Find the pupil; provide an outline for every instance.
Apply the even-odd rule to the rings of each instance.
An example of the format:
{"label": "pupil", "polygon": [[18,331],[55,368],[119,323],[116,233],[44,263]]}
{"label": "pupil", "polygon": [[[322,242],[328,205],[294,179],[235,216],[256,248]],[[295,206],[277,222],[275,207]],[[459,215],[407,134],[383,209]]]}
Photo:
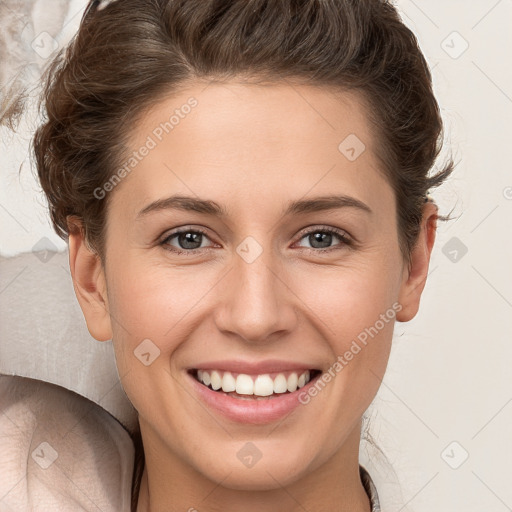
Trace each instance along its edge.
{"label": "pupil", "polygon": [[199,239],[203,235],[200,233],[182,233],[179,237],[180,244],[183,248],[188,249],[194,249],[199,248],[201,244]]}
{"label": "pupil", "polygon": [[[312,235],[310,235],[310,244],[315,248],[320,248],[329,247],[332,240],[332,234],[328,233],[315,233]],[[320,244],[319,246],[314,244],[318,243],[317,242]]]}

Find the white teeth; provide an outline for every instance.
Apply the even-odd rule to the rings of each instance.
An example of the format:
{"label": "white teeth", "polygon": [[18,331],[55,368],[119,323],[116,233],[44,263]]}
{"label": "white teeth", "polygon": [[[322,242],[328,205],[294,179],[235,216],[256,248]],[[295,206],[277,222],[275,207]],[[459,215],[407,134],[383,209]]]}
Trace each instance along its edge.
{"label": "white teeth", "polygon": [[267,375],[258,375],[254,383],[254,395],[263,396],[271,396],[274,392],[274,381],[269,377],[271,376]]}
{"label": "white teeth", "polygon": [[197,379],[205,385],[210,386],[216,391],[222,389],[223,392],[228,393],[235,392],[240,395],[255,395],[259,397],[268,397],[274,394],[280,394],[288,392],[293,392],[302,387],[310,381],[310,371],[306,370],[299,376],[296,372],[292,372],[287,378],[282,372],[273,379],[267,374],[258,375],[254,380],[250,375],[244,374],[239,374],[236,378],[229,372],[197,370]]}
{"label": "white teeth", "polygon": [[213,390],[217,390],[221,388],[223,380],[219,372],[214,370],[211,374],[211,385],[213,389]]}
{"label": "white teeth", "polygon": [[222,379],[222,388],[223,392],[227,392],[226,393],[235,391],[236,387],[236,382],[234,378],[230,372],[225,372]]}
{"label": "white teeth", "polygon": [[291,373],[288,378],[287,381],[287,389],[289,392],[293,392],[297,389],[298,377],[297,373]]}
{"label": "white teeth", "polygon": [[211,378],[209,373],[205,371],[203,371],[202,376],[202,381],[207,387],[211,382]]}
{"label": "white teeth", "polygon": [[279,374],[274,380],[273,385],[273,389],[274,393],[284,393],[288,390],[287,385],[287,381],[286,377],[282,374]]}
{"label": "white teeth", "polygon": [[299,377],[298,382],[298,387],[301,388],[310,381],[310,373],[308,369],[306,372],[305,372]]}
{"label": "white teeth", "polygon": [[236,379],[236,392],[239,394],[250,395],[254,394],[254,382],[250,376],[243,374],[239,374]]}

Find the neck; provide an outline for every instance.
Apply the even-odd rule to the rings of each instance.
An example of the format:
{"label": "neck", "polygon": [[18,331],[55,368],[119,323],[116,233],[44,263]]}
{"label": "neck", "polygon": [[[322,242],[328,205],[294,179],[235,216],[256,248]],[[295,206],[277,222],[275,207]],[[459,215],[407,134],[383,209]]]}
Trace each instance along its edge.
{"label": "neck", "polygon": [[162,457],[162,453],[168,452],[145,446],[146,462],[142,478],[137,508],[137,512],[181,512],[185,511],[198,512],[238,511],[251,512],[273,512],[277,510],[284,512],[301,512],[305,510],[347,512],[371,512],[370,502],[360,479],[358,457],[360,429],[359,424],[346,440],[343,446],[333,457],[317,468],[308,472],[304,476],[285,486],[280,485],[278,481],[269,490],[241,490],[224,487],[222,481],[218,482],[211,481],[185,463],[174,454],[170,453],[168,457]]}

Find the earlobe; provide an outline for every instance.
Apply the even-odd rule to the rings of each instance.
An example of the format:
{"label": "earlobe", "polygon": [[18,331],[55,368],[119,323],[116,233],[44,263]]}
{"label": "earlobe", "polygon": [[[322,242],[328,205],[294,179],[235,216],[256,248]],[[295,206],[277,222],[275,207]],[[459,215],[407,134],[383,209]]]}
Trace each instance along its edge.
{"label": "earlobe", "polygon": [[421,295],[425,286],[427,277],[431,254],[435,239],[437,225],[438,209],[434,202],[425,202],[422,220],[416,244],[411,252],[409,267],[404,269],[404,274],[399,296],[399,301],[402,306],[402,310],[397,315],[397,320],[403,322],[409,321],[417,314],[419,307]]}
{"label": "earlobe", "polygon": [[112,331],[108,303],[105,274],[100,257],[87,246],[85,239],[85,234],[79,219],[68,217],[69,237],[69,262],[75,293],[85,318],[89,332],[97,341],[106,341],[112,339]]}

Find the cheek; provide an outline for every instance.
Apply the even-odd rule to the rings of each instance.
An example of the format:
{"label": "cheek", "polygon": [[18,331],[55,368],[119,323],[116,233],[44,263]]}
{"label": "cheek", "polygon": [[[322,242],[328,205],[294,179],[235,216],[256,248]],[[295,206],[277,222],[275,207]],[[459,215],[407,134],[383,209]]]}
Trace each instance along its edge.
{"label": "cheek", "polygon": [[158,417],[165,404],[155,397],[166,397],[169,402],[169,386],[174,385],[169,366],[175,361],[173,357],[183,342],[187,340],[191,333],[187,321],[194,307],[204,295],[187,273],[156,267],[152,268],[131,266],[126,263],[124,267],[117,267],[115,275],[111,274],[108,284],[109,304],[113,335],[113,342],[117,367],[125,392],[136,409],[146,417]]}
{"label": "cheek", "polygon": [[327,339],[331,340],[338,353],[346,347],[346,340],[359,337],[364,338],[364,333],[377,323],[377,330],[385,337],[390,337],[393,322],[396,315],[396,309],[400,309],[396,302],[399,295],[401,270],[396,265],[393,267],[377,262],[373,263],[357,264],[345,268],[341,267],[315,271],[313,275],[306,270],[296,273],[290,286],[306,307],[302,310],[306,312],[310,310],[314,312],[310,317],[322,331]]}
{"label": "cheek", "polygon": [[189,319],[194,319],[193,325],[197,325],[197,312],[210,300],[207,296],[209,291],[214,291],[219,276],[212,271],[193,271],[192,267],[174,268],[162,264],[146,265],[127,261],[116,267],[109,277],[108,284],[109,309],[112,321],[113,338],[119,363],[128,368],[139,368],[139,363],[134,357],[134,352],[143,341],[149,339],[156,346],[154,350],[164,357],[159,357],[153,364],[157,367],[169,360],[169,356],[192,334],[193,327]]}
{"label": "cheek", "polygon": [[198,301],[201,295],[198,285],[201,280],[199,272],[195,274],[189,269],[173,269],[161,264],[151,265],[143,265],[126,262],[123,267],[118,267],[108,280],[109,299],[111,307],[110,312],[118,323],[120,328],[124,328],[133,335],[160,338],[166,334],[170,334],[175,324],[189,312]]}
{"label": "cheek", "polygon": [[387,259],[383,256],[349,268],[337,268],[327,272],[315,274],[314,279],[308,279],[305,273],[296,277],[294,290],[307,306],[302,310],[314,312],[308,317],[329,344],[331,359],[328,384],[337,396],[335,402],[345,405],[352,401],[353,410],[358,410],[362,413],[375,395],[385,372],[391,348],[393,331],[397,313],[403,308],[398,302],[401,272],[401,266],[389,264],[394,258]]}

